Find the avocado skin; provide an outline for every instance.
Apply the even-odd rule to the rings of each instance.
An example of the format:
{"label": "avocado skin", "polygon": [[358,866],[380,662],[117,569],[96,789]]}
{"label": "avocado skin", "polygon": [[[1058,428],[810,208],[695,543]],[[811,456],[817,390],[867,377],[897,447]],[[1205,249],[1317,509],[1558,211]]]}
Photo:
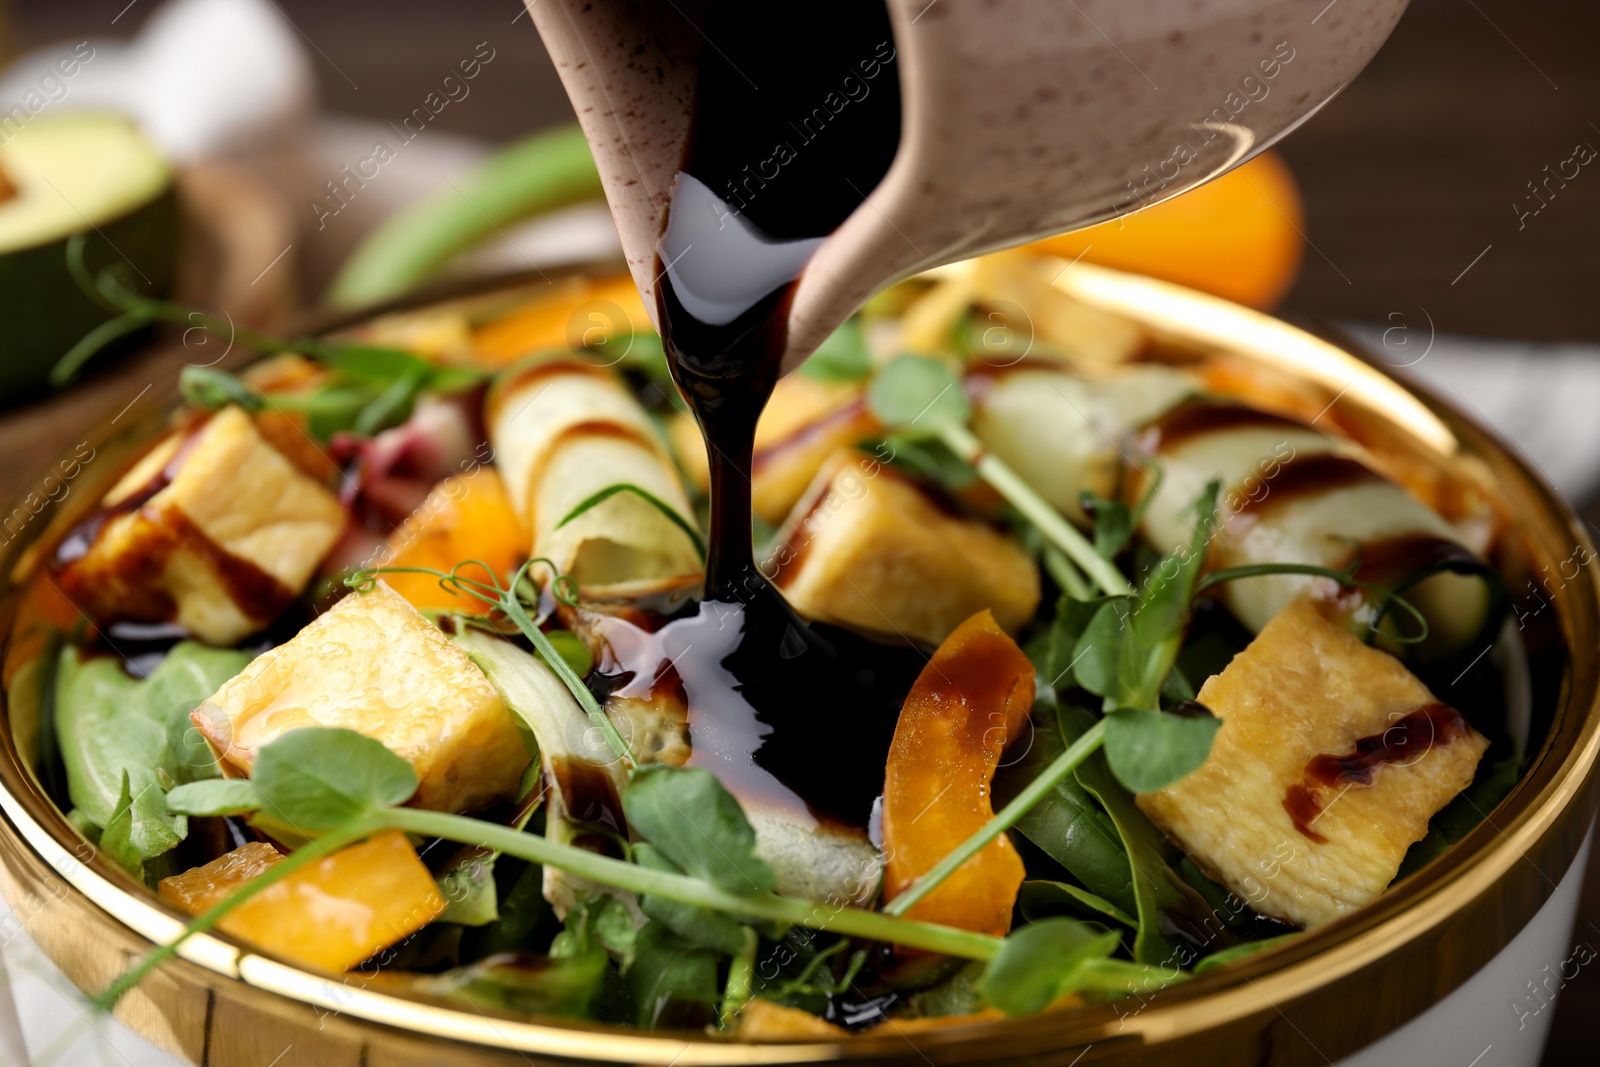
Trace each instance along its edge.
{"label": "avocado skin", "polygon": [[[45,388],[51,367],[86,333],[115,315],[82,292],[70,274],[66,257],[67,237],[0,256],[0,403],[12,403]],[[142,293],[159,298],[170,295],[177,258],[181,213],[175,186],[169,185],[160,195],[89,233],[84,258],[92,276],[114,263],[131,261],[143,277],[132,275]],[[120,339],[111,348],[123,352],[139,342],[146,330]]]}

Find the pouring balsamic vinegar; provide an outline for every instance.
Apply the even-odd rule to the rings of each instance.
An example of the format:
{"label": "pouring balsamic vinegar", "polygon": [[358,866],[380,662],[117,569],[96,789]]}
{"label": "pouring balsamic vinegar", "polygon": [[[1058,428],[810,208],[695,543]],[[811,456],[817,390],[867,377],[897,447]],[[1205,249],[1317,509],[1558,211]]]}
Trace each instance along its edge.
{"label": "pouring balsamic vinegar", "polygon": [[814,249],[864,201],[887,171],[899,145],[901,119],[898,74],[887,11],[882,5],[832,0],[776,15],[724,0],[713,7],[686,158],[677,177],[658,252],[658,308],[669,367],[706,437],[710,462],[711,521],[704,598],[698,616],[668,624],[663,646],[680,646],[674,662],[688,698],[693,764],[712,770],[741,798],[802,804],[816,817],[863,828],[882,783],[882,768],[901,702],[922,660],[832,627],[804,623],[756,566],[752,542],[751,469],[755,425],[778,379],[794,283]]}

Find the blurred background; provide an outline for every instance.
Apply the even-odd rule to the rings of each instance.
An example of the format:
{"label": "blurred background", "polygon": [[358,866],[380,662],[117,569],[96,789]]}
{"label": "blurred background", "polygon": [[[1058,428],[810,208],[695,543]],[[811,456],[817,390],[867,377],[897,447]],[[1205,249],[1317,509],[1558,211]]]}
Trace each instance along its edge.
{"label": "blurred background", "polygon": [[[1600,147],[1600,9],[1589,0],[1415,0],[1372,65],[1338,98],[1249,171],[1127,222],[1058,241],[1057,251],[1148,271],[1360,336],[1385,363],[1448,394],[1454,388],[1549,475],[1600,531],[1600,170],[1571,164]],[[495,147],[571,120],[571,110],[520,0],[175,0],[0,0],[0,70],[0,104],[40,86],[39,54],[88,44],[95,56],[58,90],[44,86],[53,106],[125,100],[179,164],[210,244],[175,284],[225,302],[245,320],[275,326],[294,321],[320,300],[346,258],[386,217],[423,197],[449,195]],[[0,496],[10,499],[62,444],[62,434],[132,397],[167,357],[141,353],[66,396],[24,390],[0,401]],[[603,208],[569,208],[530,226],[505,227],[455,270],[513,269],[606,253],[615,246]],[[1589,1062],[1600,1000],[1600,969],[1586,968],[1561,994],[1547,1063]],[[1575,942],[1600,944],[1600,877],[1593,870]],[[391,149],[370,181],[345,180],[382,143]],[[446,87],[464,61],[477,63],[477,75]]]}

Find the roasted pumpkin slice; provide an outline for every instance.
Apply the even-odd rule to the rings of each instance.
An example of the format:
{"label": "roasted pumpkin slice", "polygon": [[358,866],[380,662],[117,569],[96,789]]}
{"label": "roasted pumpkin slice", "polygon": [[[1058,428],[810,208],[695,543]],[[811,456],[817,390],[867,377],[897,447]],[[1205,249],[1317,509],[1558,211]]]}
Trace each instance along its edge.
{"label": "roasted pumpkin slice", "polygon": [[[481,467],[470,473],[447,478],[432,490],[418,510],[390,536],[379,563],[393,568],[428,568],[448,572],[468,561],[477,561],[484,566],[469,566],[462,571],[463,576],[476,581],[504,580],[527,556],[528,540],[495,468]],[[435,576],[417,573],[392,573],[385,577],[391,587],[418,609],[480,613],[492,611],[492,604],[445,588]]]}
{"label": "roasted pumpkin slice", "polygon": [[[1028,719],[1034,696],[1034,667],[986,610],[965,621],[944,641],[919,676],[903,706],[888,757],[882,809],[883,850],[887,858],[883,890],[884,900],[891,901],[992,818],[991,783],[1003,750]],[[1024,877],[1023,862],[1003,833],[968,860],[906,913],[910,917],[1003,936],[1009,928],[1013,905]]]}
{"label": "roasted pumpkin slice", "polygon": [[[348,969],[421,929],[442,914],[446,904],[433,878],[401,831],[388,831],[319,860],[269,886],[222,918],[219,928],[251,944],[294,960],[336,971]],[[159,882],[159,893],[190,914],[201,915],[284,859],[271,845],[255,841],[200,867]]]}

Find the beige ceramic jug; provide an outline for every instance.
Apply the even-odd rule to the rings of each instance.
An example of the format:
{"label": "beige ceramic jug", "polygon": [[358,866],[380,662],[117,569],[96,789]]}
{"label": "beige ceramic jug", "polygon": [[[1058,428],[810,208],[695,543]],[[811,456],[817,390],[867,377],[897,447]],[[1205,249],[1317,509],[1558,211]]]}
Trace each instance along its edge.
{"label": "beige ceramic jug", "polygon": [[[866,201],[823,241],[805,249],[789,316],[784,369],[791,369],[874,290],[895,279],[968,256],[1093,223],[1158,202],[1218,175],[1274,142],[1332,98],[1372,57],[1401,13],[1403,0],[886,0],[893,39],[880,44],[897,63],[902,113],[900,142],[891,166]],[[661,243],[669,200],[685,154],[702,55],[718,47],[715,0],[530,0],[529,8],[559,70],[595,154],[633,275],[651,310],[662,264],[672,263]],[[724,55],[754,86],[761,78],[760,55]],[[818,122],[855,97],[843,77],[835,98],[818,100]],[[865,53],[853,80],[865,90],[874,56]],[[802,118],[794,137],[804,139],[812,123]]]}

